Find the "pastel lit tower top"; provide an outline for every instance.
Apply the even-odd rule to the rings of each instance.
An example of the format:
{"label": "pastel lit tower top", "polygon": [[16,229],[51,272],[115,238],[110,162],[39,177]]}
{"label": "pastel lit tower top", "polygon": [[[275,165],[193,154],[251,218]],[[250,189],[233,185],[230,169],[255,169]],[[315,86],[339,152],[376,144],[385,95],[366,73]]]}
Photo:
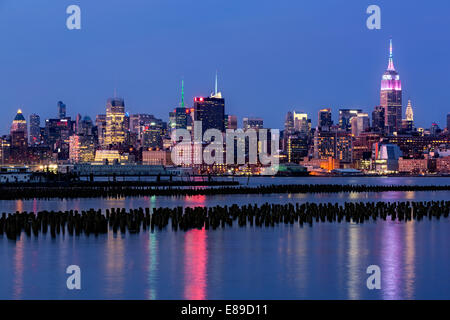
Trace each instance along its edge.
{"label": "pastel lit tower top", "polygon": [[411,100],[409,100],[408,103],[406,111],[406,120],[408,121],[412,121],[414,120],[414,116],[412,107]]}
{"label": "pastel lit tower top", "polygon": [[12,123],[11,128],[11,132],[16,132],[21,131],[26,132],[27,130],[27,126],[25,118],[22,113],[21,109],[18,109],[17,113]]}
{"label": "pastel lit tower top", "polygon": [[392,90],[397,91],[401,91],[402,89],[400,77],[398,73],[395,69],[393,59],[393,51],[392,38],[390,41],[390,45],[389,62],[388,67],[386,71],[383,75],[382,77],[381,88],[382,91],[390,91]]}

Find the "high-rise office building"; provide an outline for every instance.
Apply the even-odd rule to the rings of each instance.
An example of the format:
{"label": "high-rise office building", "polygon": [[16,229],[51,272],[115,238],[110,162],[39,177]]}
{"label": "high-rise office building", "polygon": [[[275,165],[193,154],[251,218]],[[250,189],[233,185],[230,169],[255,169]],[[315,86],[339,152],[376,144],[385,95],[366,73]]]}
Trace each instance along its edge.
{"label": "high-rise office building", "polygon": [[447,116],[446,120],[448,121],[446,121],[447,125],[447,130],[450,131],[450,113],[448,113]]}
{"label": "high-rise office building", "polygon": [[392,38],[390,44],[389,64],[385,73],[383,74],[381,84],[380,104],[384,109],[385,115],[385,131],[387,134],[391,134],[400,130],[402,125],[402,87],[400,77],[394,66],[393,57],[393,53]]}
{"label": "high-rise office building", "polygon": [[303,158],[307,156],[308,154],[308,141],[306,135],[296,134],[294,135],[289,135],[287,138],[287,149],[286,147],[288,162],[291,163],[298,163],[303,160]]}
{"label": "high-rise office building", "polygon": [[124,125],[123,123],[124,130],[126,134],[130,132],[130,116],[128,112],[125,112],[124,119]]}
{"label": "high-rise office building", "polygon": [[328,131],[322,131],[316,130],[314,136],[314,159],[320,159],[324,160],[330,158],[334,158],[336,154],[336,132]]}
{"label": "high-rise office building", "polygon": [[340,163],[351,163],[353,159],[352,160],[353,152],[352,153],[353,146],[353,141],[352,136],[350,133],[346,132],[336,132],[336,153],[334,157],[337,161],[338,159]]}
{"label": "high-rise office building", "polygon": [[8,162],[8,160],[10,153],[10,143],[9,138],[8,140],[6,136],[2,136],[1,138],[0,136],[0,157],[1,163],[2,165]]}
{"label": "high-rise office building", "polygon": [[194,121],[202,121],[202,135],[209,129],[217,129],[223,133],[225,129],[224,117],[225,101],[221,96],[216,95],[209,97],[198,97],[194,98]]}
{"label": "high-rise office building", "polygon": [[[157,124],[163,129],[163,128],[165,124],[161,119],[157,119],[154,115],[150,114],[134,114],[130,115],[130,132],[136,135],[139,140],[143,140],[143,135],[146,130],[147,127],[152,125],[152,123],[156,123]],[[176,128],[176,122],[172,122],[172,121],[176,121],[175,116],[174,117],[171,121],[170,119],[170,124],[171,126],[175,124],[174,128],[175,126]],[[183,109],[184,114],[186,113],[185,109],[184,111]]]}
{"label": "high-rise office building", "polygon": [[66,116],[66,106],[62,101],[58,101],[57,105],[58,111],[58,118],[60,119],[64,119]]}
{"label": "high-rise office building", "polygon": [[52,152],[58,153],[58,160],[67,160],[69,157],[69,137],[73,134],[73,130],[72,121],[68,117],[63,119],[46,119],[45,124],[43,139],[44,144],[51,148]]}
{"label": "high-rise office building", "polygon": [[11,136],[11,146],[14,147],[23,147],[28,145],[28,141],[27,126],[26,120],[22,113],[22,109],[18,109],[17,113],[12,123],[10,132]]}
{"label": "high-rise office building", "polygon": [[360,135],[363,132],[367,131],[370,127],[370,122],[369,115],[366,113],[361,113],[363,112],[356,114],[356,116],[351,118],[351,128],[352,136],[356,137]]}
{"label": "high-rise office building", "polygon": [[125,128],[124,124],[125,116],[125,109],[124,100],[119,98],[111,98],[107,100],[106,111],[106,131],[105,136],[104,145],[113,145],[117,146],[125,142]]}
{"label": "high-rise office building", "polygon": [[178,129],[187,129],[190,118],[190,109],[188,108],[182,107],[178,107],[174,109],[174,111],[169,114],[170,122],[170,128],[171,130]]}
{"label": "high-rise office building", "polygon": [[293,113],[294,129],[295,132],[299,132],[304,134],[308,134],[310,132],[311,128],[311,121],[308,117],[307,113],[294,111]]}
{"label": "high-rise office building", "polygon": [[105,145],[106,129],[106,114],[99,114],[96,116],[95,127],[96,125],[97,136],[97,140],[99,145]]}
{"label": "high-rise office building", "polygon": [[351,119],[363,111],[360,109],[339,109],[339,128],[342,130],[346,131],[350,131],[351,129]]}
{"label": "high-rise office building", "polygon": [[325,160],[330,158],[338,160],[343,163],[352,163],[352,138],[351,133],[342,131],[316,131],[314,137],[314,158],[319,159]]}
{"label": "high-rise office building", "polygon": [[192,118],[193,108],[188,108],[185,103],[184,96],[184,82],[182,79],[181,88],[181,100],[178,107],[174,108],[173,112],[169,112],[169,125],[168,129],[171,131],[177,129],[189,129],[192,125]]}
{"label": "high-rise office building", "polygon": [[32,145],[36,145],[40,144],[41,140],[40,127],[40,116],[36,114],[31,114],[29,118],[29,144]]}
{"label": "high-rise office building", "polygon": [[225,101],[218,89],[217,75],[216,73],[215,84],[215,89],[213,93],[208,97],[194,97],[194,121],[202,121],[202,136],[208,129],[216,129],[222,132],[226,131],[225,130]]}
{"label": "high-rise office building", "polygon": [[78,129],[78,134],[83,135],[89,136],[93,134],[93,123],[90,117],[88,116],[84,116],[80,122],[79,120]]}
{"label": "high-rise office building", "polygon": [[292,112],[288,111],[285,118],[284,129],[284,135],[287,136],[294,133],[295,131],[294,121],[294,117]]}
{"label": "high-rise office building", "polygon": [[384,115],[384,108],[381,106],[376,106],[373,112],[372,113],[372,129],[374,132],[383,133],[384,131],[385,116]]}
{"label": "high-rise office building", "polygon": [[79,134],[70,136],[69,145],[70,146],[69,151],[69,160],[73,163],[84,163],[93,162],[95,158],[95,147],[94,136],[90,135]]}
{"label": "high-rise office building", "polygon": [[319,131],[329,131],[330,129],[333,124],[331,112],[331,109],[329,108],[325,108],[327,109],[321,109],[318,113],[318,127]]}
{"label": "high-rise office building", "polygon": [[150,149],[154,149],[161,150],[163,147],[163,131],[162,122],[153,122],[147,125],[146,125],[142,133],[142,147],[148,150]]}

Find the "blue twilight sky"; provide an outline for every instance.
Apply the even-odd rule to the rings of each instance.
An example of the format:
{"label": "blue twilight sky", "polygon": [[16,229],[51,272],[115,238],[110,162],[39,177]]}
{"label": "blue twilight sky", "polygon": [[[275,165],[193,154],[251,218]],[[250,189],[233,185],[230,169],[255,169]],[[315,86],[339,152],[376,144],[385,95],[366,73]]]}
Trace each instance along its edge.
{"label": "blue twilight sky", "polygon": [[[401,76],[404,92],[404,110],[408,98],[412,99],[417,125],[429,127],[433,121],[445,128],[445,116],[450,110],[450,0],[415,1],[395,0],[176,0],[0,0],[0,92],[3,110],[0,122],[0,134],[6,134],[16,111],[21,106],[27,119],[32,112],[40,114],[42,119],[56,116],[56,104],[59,99],[67,103],[68,115],[74,117],[79,113],[93,117],[105,111],[105,100],[117,90],[118,95],[124,97],[127,111],[131,113],[151,113],[167,121],[169,111],[179,104],[180,81],[184,77],[186,98],[190,106],[194,96],[208,95],[213,90],[215,70],[219,71],[219,87],[226,99],[226,113],[238,115],[240,124],[244,116],[264,117],[266,127],[282,128],[286,111],[293,109],[307,111],[316,125],[318,108],[331,107],[336,122],[338,109],[344,107],[359,107],[370,113],[379,102],[380,79],[388,64],[388,39],[393,36],[395,65]],[[368,30],[366,26],[366,8],[371,4],[380,5],[382,12],[382,30]],[[82,30],[66,29],[66,7],[71,4],[80,5],[82,12]]]}

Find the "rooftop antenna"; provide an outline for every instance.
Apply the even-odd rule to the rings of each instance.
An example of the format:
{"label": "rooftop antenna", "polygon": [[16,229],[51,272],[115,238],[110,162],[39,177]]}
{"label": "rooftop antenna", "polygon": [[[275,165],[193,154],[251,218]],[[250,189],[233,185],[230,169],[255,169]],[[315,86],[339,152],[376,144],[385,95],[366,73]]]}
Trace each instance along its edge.
{"label": "rooftop antenna", "polygon": [[388,70],[392,71],[395,70],[394,64],[393,61],[393,49],[392,36],[390,39],[389,60]]}
{"label": "rooftop antenna", "polygon": [[217,95],[218,91],[218,78],[217,71],[216,69],[215,82],[215,95]]}
{"label": "rooftop antenna", "polygon": [[182,79],[181,86],[181,107],[183,108],[185,107],[184,96],[184,79]]}

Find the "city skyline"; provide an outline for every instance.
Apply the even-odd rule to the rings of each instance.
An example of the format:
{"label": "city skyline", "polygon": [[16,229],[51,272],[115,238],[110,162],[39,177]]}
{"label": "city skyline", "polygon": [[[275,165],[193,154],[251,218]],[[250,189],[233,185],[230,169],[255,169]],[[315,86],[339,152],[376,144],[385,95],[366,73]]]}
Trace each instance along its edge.
{"label": "city skyline", "polygon": [[[391,91],[396,96],[399,91],[399,98],[395,97],[394,105],[398,106],[399,110],[394,112],[393,116],[395,125],[395,131],[401,130],[402,120],[410,121],[414,124],[412,107],[410,98],[403,113],[402,94],[402,85],[399,75],[394,66],[393,55],[393,43],[392,38],[389,41],[389,53],[388,66],[382,77],[380,95],[381,100],[380,102],[381,106],[374,106],[375,110],[380,107],[384,109],[385,114],[390,105],[386,92]],[[57,101],[57,117],[51,117],[48,119],[62,119],[66,117],[76,119],[78,116],[91,118],[90,114],[83,115],[75,111],[76,116],[66,115],[67,107],[62,101]],[[364,114],[363,110],[354,108],[350,109],[340,108],[337,111],[338,116],[334,115],[332,108],[320,109],[319,113],[323,110],[327,110],[331,117],[331,121],[333,124],[335,116],[340,118],[335,124],[342,128],[341,119],[341,113],[347,111],[355,110],[359,113]],[[189,105],[185,103],[184,78],[181,81],[181,92],[179,105],[174,108],[179,109],[189,108]],[[123,104],[122,108],[122,112],[128,116],[130,114],[125,107],[123,98],[117,96],[117,89],[114,89],[114,93],[113,97],[107,99],[107,109],[111,101],[115,100],[119,101]],[[218,75],[216,70],[214,88],[211,97],[215,97],[222,98],[222,93],[218,91]],[[208,99],[207,96],[205,98],[193,97],[192,107],[195,107],[199,99]],[[448,116],[450,113],[447,113],[442,129],[448,128]],[[30,125],[31,119],[35,117],[40,118],[39,114],[31,112],[30,117]],[[242,127],[245,127],[245,122],[248,116],[242,116]],[[390,115],[385,115],[385,123],[392,122],[389,119]],[[162,117],[164,121],[170,122],[170,110],[169,117]],[[434,121],[430,124],[430,128],[440,122]],[[22,114],[22,109],[19,108],[16,114]],[[151,113],[135,113],[135,115],[143,114],[152,115]],[[301,111],[299,112],[307,117],[307,112]],[[318,121],[314,127],[321,127]],[[295,115],[297,108],[287,112],[293,111]],[[315,119],[310,113],[309,119]],[[257,117],[249,117],[254,118],[264,120],[263,118]],[[229,116],[236,117],[235,115],[227,115]],[[372,112],[372,122],[374,116]],[[386,131],[393,133],[389,129]],[[422,129],[428,129],[426,126]]]}
{"label": "city skyline", "polygon": [[[229,4],[228,8],[219,2],[206,5],[204,1],[171,9],[168,4],[149,4],[139,1],[130,6],[121,23],[112,23],[119,15],[119,5],[113,1],[102,12],[97,4],[80,1],[84,16],[83,29],[72,33],[63,25],[64,16],[57,18],[59,9],[64,10],[66,2],[51,7],[43,4],[36,11],[7,0],[0,8],[3,29],[9,29],[4,44],[11,49],[0,53],[4,76],[0,83],[0,90],[4,93],[5,113],[9,115],[0,121],[4,135],[17,109],[21,108],[27,117],[32,113],[38,113],[42,119],[56,117],[54,104],[60,100],[67,104],[68,114],[75,118],[76,113],[92,116],[103,112],[104,102],[117,87],[118,95],[125,99],[130,113],[149,113],[167,121],[167,111],[179,105],[179,82],[184,78],[186,102],[191,105],[195,96],[206,96],[213,90],[215,69],[219,71],[219,85],[227,101],[227,113],[242,117],[262,117],[267,127],[282,128],[285,113],[290,110],[302,111],[314,116],[319,108],[332,108],[334,121],[340,108],[357,108],[370,113],[379,102],[379,83],[380,71],[386,68],[387,39],[392,36],[395,42],[396,67],[402,75],[404,94],[403,110],[408,99],[412,99],[418,127],[428,127],[435,121],[444,129],[447,110],[445,103],[450,97],[442,84],[448,82],[449,67],[444,60],[450,48],[438,39],[448,21],[436,18],[441,29],[429,24],[426,12],[450,5],[446,3],[431,4],[422,10],[422,15],[414,8],[400,8],[399,4],[381,2],[383,13],[382,30],[372,32],[365,27],[364,5],[351,1],[340,7],[333,1],[324,1],[323,5],[336,9],[336,16],[321,12],[317,4],[309,3],[301,5],[295,3],[277,4],[260,3],[256,14],[249,17],[242,15],[233,18],[232,11],[247,8],[251,4]],[[201,25],[194,18],[188,25],[182,24],[182,15],[196,12],[202,16],[215,9],[222,9],[214,18],[210,17]],[[122,45],[116,50],[111,50],[103,44],[114,40]],[[212,52],[204,52],[194,47],[208,41]],[[42,19],[46,21],[33,30],[28,27]],[[162,18],[155,17],[158,12],[171,21],[170,27]],[[21,15],[20,21],[29,21],[25,25],[18,23],[17,15]],[[286,15],[286,8],[293,9],[293,13]],[[273,116],[273,110],[279,111],[279,116]],[[236,27],[244,28],[240,35]],[[230,20],[238,24],[234,29]],[[275,23],[259,24],[267,20]],[[364,79],[357,82],[351,79]],[[320,23],[320,32],[316,30]]]}

